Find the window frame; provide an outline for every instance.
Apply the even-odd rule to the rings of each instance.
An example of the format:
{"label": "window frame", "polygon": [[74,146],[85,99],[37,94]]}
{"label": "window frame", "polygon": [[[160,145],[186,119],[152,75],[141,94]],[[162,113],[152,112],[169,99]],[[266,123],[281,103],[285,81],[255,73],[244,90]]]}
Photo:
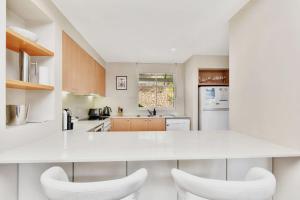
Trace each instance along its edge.
{"label": "window frame", "polygon": [[[137,75],[136,83],[137,89],[137,106],[138,110],[143,111],[145,111],[149,109],[154,109],[154,108],[158,111],[174,111],[176,110],[177,92],[176,77],[176,73],[170,72],[138,72]],[[173,106],[172,108],[164,107],[153,107],[149,108],[143,107],[139,107],[139,78],[140,74],[160,74],[158,75],[165,74],[171,75],[173,76],[174,94],[173,102]],[[156,96],[156,103],[157,101],[157,94]]]}

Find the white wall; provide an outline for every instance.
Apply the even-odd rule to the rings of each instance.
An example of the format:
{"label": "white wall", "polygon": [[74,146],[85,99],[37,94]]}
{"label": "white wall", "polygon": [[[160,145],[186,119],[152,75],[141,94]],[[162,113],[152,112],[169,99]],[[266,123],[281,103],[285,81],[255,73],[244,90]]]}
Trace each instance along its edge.
{"label": "white wall", "polygon": [[79,117],[79,119],[87,119],[88,117],[88,112],[90,108],[94,108],[95,106],[95,102],[102,102],[100,101],[104,98],[103,97],[97,96],[88,96],[78,95],[63,93],[63,99],[62,97],[63,104],[63,108],[65,109],[67,108],[71,110],[74,117]]}
{"label": "white wall", "polygon": [[62,30],[63,30],[72,37],[73,40],[75,41],[87,52],[97,61],[105,67],[105,61],[84,38],[73,26],[57,8],[53,3],[51,0],[30,0],[33,2],[41,9],[60,26]]}
{"label": "white wall", "polygon": [[[90,45],[85,40],[80,34],[67,20],[54,5],[51,0],[26,0],[22,1],[14,0],[7,0],[8,4],[14,3],[18,8],[19,14],[22,14],[21,18],[26,15],[30,17],[29,13],[32,12],[32,16],[34,16],[42,10],[54,23],[53,28],[53,37],[55,41],[52,41],[51,49],[56,53],[51,66],[56,70],[53,70],[53,84],[55,87],[55,91],[50,94],[53,108],[50,112],[53,112],[51,121],[37,124],[30,124],[23,126],[14,127],[6,129],[5,122],[6,91],[13,93],[13,91],[8,91],[5,86],[6,74],[6,64],[4,58],[0,60],[0,107],[3,109],[0,109],[0,149],[7,148],[35,140],[57,131],[61,130],[61,112],[62,108],[61,79],[62,73],[61,63],[62,65],[61,56],[61,33],[63,30],[70,34],[73,39],[101,64],[105,65],[104,61]],[[1,59],[6,57],[5,33],[6,27],[6,1],[0,1],[0,7],[1,11],[0,16],[0,42],[0,53]],[[30,94],[25,96],[30,96],[28,100],[32,100],[30,98],[41,94],[35,94],[35,92],[29,92]],[[39,8],[35,10],[25,10],[33,7],[29,5],[33,5]],[[14,100],[10,94],[7,100],[10,101]],[[41,109],[48,109],[40,103]],[[8,75],[13,75],[9,70]],[[18,97],[22,96],[19,91]],[[22,4],[26,4],[26,6],[22,6]]]}
{"label": "white wall", "polygon": [[185,115],[191,117],[192,127],[193,130],[198,130],[198,73],[199,69],[204,68],[228,68],[229,65],[228,56],[204,56],[197,55],[193,56],[185,62],[184,67],[185,65],[185,85],[184,89],[185,95]]}
{"label": "white wall", "polygon": [[[299,21],[300,17],[300,0],[252,0],[249,4],[232,19],[230,23],[230,68],[231,76],[230,83],[231,87],[230,94],[230,123],[231,129],[254,136],[270,140],[276,143],[296,148],[300,148],[300,136],[299,132],[300,112],[300,81],[299,77],[300,71],[300,25]],[[279,188],[275,199],[285,200],[288,199],[300,199],[299,187],[300,183],[300,170],[299,159],[275,159],[274,164],[274,171],[278,181]]]}
{"label": "white wall", "polygon": [[[183,71],[184,69],[182,64],[147,64],[125,63],[107,63],[106,74],[106,98],[102,99],[100,103],[96,103],[95,106],[102,106],[106,105],[111,106],[114,114],[116,113],[118,106],[123,107],[125,115],[133,115],[139,113],[147,113],[144,111],[140,111],[138,108],[138,74],[141,73],[157,72],[164,73],[164,72],[171,73],[175,75],[176,93],[176,102],[175,109],[169,112],[176,114],[183,115],[184,113],[184,73]],[[116,90],[116,76],[128,76],[128,90]]]}
{"label": "white wall", "polygon": [[[4,96],[6,90],[5,86],[6,74],[6,61],[2,58],[6,58],[6,43],[3,41],[6,41],[6,34],[5,30],[6,26],[6,1],[0,1],[0,47],[0,59],[0,69],[0,107],[1,105],[0,114],[0,122],[2,122],[6,121],[6,112],[4,108],[6,100],[5,94]],[[0,130],[3,130],[5,126],[5,124],[4,123],[0,123]]]}

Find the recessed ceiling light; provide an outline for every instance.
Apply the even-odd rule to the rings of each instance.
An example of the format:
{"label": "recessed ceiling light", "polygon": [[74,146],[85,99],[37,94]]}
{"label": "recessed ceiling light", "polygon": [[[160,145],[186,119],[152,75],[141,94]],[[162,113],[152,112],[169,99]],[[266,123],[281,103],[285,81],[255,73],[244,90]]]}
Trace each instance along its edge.
{"label": "recessed ceiling light", "polygon": [[171,48],[171,51],[174,52],[176,51],[176,48]]}

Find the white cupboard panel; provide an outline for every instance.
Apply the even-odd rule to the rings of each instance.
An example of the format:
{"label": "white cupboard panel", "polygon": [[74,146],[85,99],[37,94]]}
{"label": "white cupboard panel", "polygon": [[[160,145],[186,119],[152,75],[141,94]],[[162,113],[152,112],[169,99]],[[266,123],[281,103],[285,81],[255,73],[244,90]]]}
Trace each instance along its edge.
{"label": "white cupboard panel", "polygon": [[227,174],[228,180],[244,180],[244,178],[249,170],[254,167],[259,167],[264,168],[272,172],[272,158],[254,158],[252,159],[229,159],[227,165]]}
{"label": "white cupboard panel", "polygon": [[[251,159],[229,159],[227,165],[227,176],[228,180],[244,180],[244,178],[249,170],[254,167],[259,167],[264,168],[272,172],[272,167],[273,169],[272,162],[272,158],[255,158]],[[272,199],[267,199],[269,200],[273,199],[271,198]]]}
{"label": "white cupboard panel", "polygon": [[128,173],[130,174],[137,170],[141,168],[146,168],[148,171],[148,178],[145,185],[143,187],[140,192],[139,197],[140,200],[177,200],[177,193],[170,173],[171,169],[177,167],[177,161],[145,161],[143,162],[128,162]]}
{"label": "white cupboard panel", "polygon": [[198,176],[206,178],[218,179],[222,180],[226,180],[226,161],[225,159],[223,160],[191,160],[179,161],[178,169],[179,167],[179,169],[196,176]]}
{"label": "white cupboard panel", "polygon": [[103,181],[122,178],[126,176],[126,162],[102,162],[100,163],[75,163],[74,166],[74,181],[77,182],[88,182],[99,181]]}
{"label": "white cupboard panel", "polygon": [[65,170],[68,175],[70,180],[72,180],[72,163],[62,163],[56,164],[52,163],[50,164],[20,164],[19,167],[19,199],[17,200],[48,200],[45,196],[42,189],[40,182],[40,177],[43,172],[49,168],[53,166],[60,166]]}
{"label": "white cupboard panel", "polygon": [[[191,160],[179,161],[178,167],[179,169],[196,176],[207,178],[222,180],[226,180],[226,160],[224,159],[222,160]],[[203,199],[189,193],[187,199],[192,200],[203,200]]]}
{"label": "white cupboard panel", "polygon": [[0,199],[7,200],[18,200],[18,165],[16,164],[1,164],[0,167]]}

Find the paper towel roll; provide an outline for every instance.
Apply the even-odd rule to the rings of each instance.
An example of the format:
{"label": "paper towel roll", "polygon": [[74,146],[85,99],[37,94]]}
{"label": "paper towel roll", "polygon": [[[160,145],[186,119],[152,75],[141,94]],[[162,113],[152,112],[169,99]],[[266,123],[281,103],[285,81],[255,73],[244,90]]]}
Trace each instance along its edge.
{"label": "paper towel roll", "polygon": [[48,85],[49,83],[49,71],[48,67],[44,66],[40,66],[39,69],[39,83],[42,84]]}

